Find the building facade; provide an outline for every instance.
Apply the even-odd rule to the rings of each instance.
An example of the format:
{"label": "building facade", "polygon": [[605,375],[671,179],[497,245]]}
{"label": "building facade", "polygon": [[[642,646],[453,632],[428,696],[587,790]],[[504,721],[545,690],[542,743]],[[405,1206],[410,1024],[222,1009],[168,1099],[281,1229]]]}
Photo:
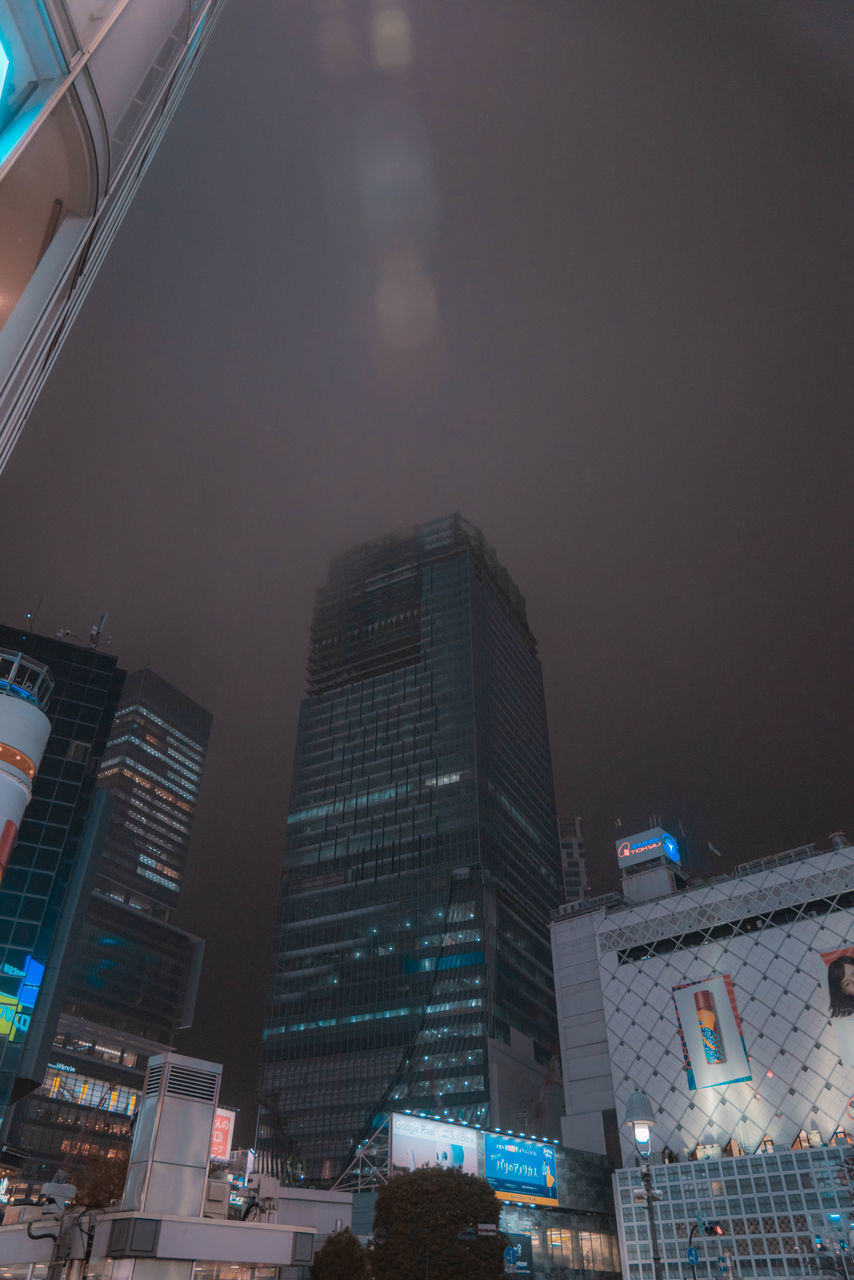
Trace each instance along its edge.
{"label": "building facade", "polygon": [[455,516],[363,545],[333,561],[327,584],[318,593],[311,632],[307,696],[301,707],[289,811],[280,913],[263,1047],[260,1142],[304,1159],[309,1178],[333,1177],[379,1113],[407,1104],[449,1117],[548,1133],[560,1084],[546,919],[560,894],[561,868],[540,664],[520,593],[477,529]]}
{"label": "building facade", "polygon": [[561,857],[563,878],[563,893],[565,903],[586,897],[589,891],[586,848],[584,839],[582,818],[578,817],[559,819],[559,826]]}
{"label": "building facade", "polygon": [[[631,901],[611,898],[563,907],[551,928],[566,1085],[565,1140],[599,1150],[619,1133],[621,1168],[614,1177],[625,1275],[631,1280],[655,1275],[647,1205],[635,1197],[641,1186],[630,1128],[623,1121],[629,1096],[639,1089],[651,1101],[654,1118],[651,1163],[663,1280],[684,1276],[686,1249],[696,1235],[699,1275],[797,1276],[834,1271],[844,1276],[854,1213],[851,1178],[854,1126],[854,847],[840,835],[826,852],[809,846],[754,863],[675,893],[643,899],[634,876]],[[696,1224],[718,1221],[722,1234],[709,1239]],[[665,870],[646,863],[643,875]]]}
{"label": "building facade", "polygon": [[40,765],[32,781],[32,800],[24,812],[0,888],[0,990],[3,1002],[13,1001],[26,1006],[23,1018],[0,1024],[0,1087],[0,1109],[5,1114],[10,1104],[40,1084],[50,1041],[46,1031],[56,1014],[60,981],[76,917],[88,891],[92,855],[99,836],[100,806],[93,805],[96,776],[124,678],[113,656],[0,625],[0,649],[22,654],[47,668],[54,683],[46,708],[51,729]]}
{"label": "building facade", "polygon": [[0,0],[0,467],[1,471],[72,322],[179,102],[222,7],[222,0],[7,0]]}
{"label": "building facade", "polygon": [[61,1168],[73,1179],[75,1166],[93,1154],[115,1157],[127,1153],[148,1059],[173,1045],[176,1030],[191,1025],[203,954],[202,940],[171,924],[180,891],[211,726],[211,714],[149,669],[128,675],[98,773],[99,790],[110,797],[110,814],[93,869],[93,887],[83,908],[78,940],[66,964],[60,1009],[41,1088],[17,1104],[8,1139],[28,1153],[25,1177],[38,1184]]}

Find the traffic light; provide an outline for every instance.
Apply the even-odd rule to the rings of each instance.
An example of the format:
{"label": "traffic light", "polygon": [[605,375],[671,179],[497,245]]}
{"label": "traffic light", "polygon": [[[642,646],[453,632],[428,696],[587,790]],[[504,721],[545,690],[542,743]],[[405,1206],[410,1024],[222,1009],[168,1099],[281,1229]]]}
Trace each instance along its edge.
{"label": "traffic light", "polygon": [[816,1251],[820,1251],[825,1249],[823,1238],[820,1234],[815,1234],[815,1247]]}
{"label": "traffic light", "polygon": [[719,1221],[713,1221],[705,1224],[704,1229],[706,1236],[721,1236],[725,1233]]}

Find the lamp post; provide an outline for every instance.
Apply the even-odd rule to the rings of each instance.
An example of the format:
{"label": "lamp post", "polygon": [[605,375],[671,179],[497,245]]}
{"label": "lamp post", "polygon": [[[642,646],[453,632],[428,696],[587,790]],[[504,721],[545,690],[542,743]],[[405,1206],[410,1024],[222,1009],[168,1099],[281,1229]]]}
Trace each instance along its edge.
{"label": "lamp post", "polygon": [[625,1123],[631,1127],[634,1143],[643,1161],[640,1166],[642,1189],[637,1189],[632,1193],[637,1201],[645,1201],[647,1209],[651,1242],[654,1280],[662,1280],[662,1261],[660,1256],[654,1209],[654,1203],[661,1200],[663,1193],[653,1187],[651,1171],[648,1163],[651,1149],[651,1129],[655,1119],[652,1103],[646,1094],[636,1089],[630,1096],[626,1105]]}

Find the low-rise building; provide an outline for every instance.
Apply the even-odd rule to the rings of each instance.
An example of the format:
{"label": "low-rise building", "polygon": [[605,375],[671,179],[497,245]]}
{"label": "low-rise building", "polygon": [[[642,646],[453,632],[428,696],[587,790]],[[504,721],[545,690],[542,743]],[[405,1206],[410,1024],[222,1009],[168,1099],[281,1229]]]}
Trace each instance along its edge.
{"label": "low-rise building", "polygon": [[[566,1100],[563,1142],[619,1157],[614,1189],[626,1280],[681,1280],[689,1263],[687,1249],[700,1242],[695,1271],[701,1276],[806,1276],[810,1267],[834,1265],[844,1276],[854,1207],[850,1175],[854,1126],[854,847],[840,834],[824,852],[811,845],[738,867],[732,874],[686,884],[680,873],[678,844],[659,829],[621,843],[622,894],[568,905],[556,916],[552,933]],[[639,1091],[649,1102],[653,1119],[650,1155],[639,1154],[624,1118],[629,1098]],[[648,1159],[662,1262],[655,1268],[648,1210],[637,1165]],[[706,1235],[705,1227],[718,1222],[721,1234]]]}

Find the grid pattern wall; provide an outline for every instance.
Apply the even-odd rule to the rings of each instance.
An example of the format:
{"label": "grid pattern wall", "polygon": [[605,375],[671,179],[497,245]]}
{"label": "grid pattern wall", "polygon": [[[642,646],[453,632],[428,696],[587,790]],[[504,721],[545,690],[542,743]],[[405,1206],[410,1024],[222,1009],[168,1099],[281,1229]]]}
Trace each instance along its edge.
{"label": "grid pattern wall", "polygon": [[[53,726],[9,866],[0,887],[0,993],[14,996],[15,975],[25,969],[29,957],[46,966],[76,860],[98,768],[124,678],[113,657],[41,637],[24,635],[12,628],[0,627],[0,645],[13,646],[48,665],[57,684],[46,711]],[[14,1037],[0,1036],[0,1106],[7,1102],[27,1033],[21,1029]]]}
{"label": "grid pattern wall", "polygon": [[[301,707],[290,807],[285,869],[263,1055],[262,1092],[314,1177],[341,1161],[379,1106],[408,1101],[441,1114],[487,1122],[490,1103],[486,1048],[489,1033],[508,1039],[512,1025],[542,1044],[544,1059],[555,1039],[549,1018],[546,875],[532,882],[528,869],[549,867],[557,885],[559,861],[539,668],[519,592],[510,591],[468,526],[456,519],[426,527],[392,547],[386,539],[337,560],[319,600],[312,635],[311,682],[317,691]],[[507,985],[500,1018],[495,1017],[497,983]],[[531,779],[537,766],[548,771],[545,780]]]}
{"label": "grid pattern wall", "polygon": [[185,1011],[188,988],[192,985],[201,941],[195,937],[95,894],[91,897],[79,943],[72,960],[63,1007],[64,1012],[94,1024],[103,1023],[115,1034],[122,1032],[164,1045],[172,1044],[176,1029],[186,1024]]}
{"label": "grid pattern wall", "polygon": [[[762,870],[750,876],[601,917],[598,932],[604,1009],[618,1114],[623,1115],[628,1095],[637,1087],[649,1096],[657,1110],[656,1141],[676,1152],[692,1152],[701,1145],[754,1153],[764,1144],[788,1150],[804,1133],[830,1143],[838,1129],[854,1131],[847,1106],[854,1091],[854,1067],[844,1064],[840,1038],[852,1019],[830,1017],[826,954],[849,947],[854,936],[854,912],[850,904],[854,881],[854,848],[820,855],[790,867]],[[752,1078],[720,1087],[689,1088],[673,991],[681,984],[706,980],[716,974],[730,975]],[[631,950],[643,930],[642,959]],[[633,1155],[624,1133],[624,1160]]]}
{"label": "grid pattern wall", "polygon": [[477,711],[476,718],[481,855],[496,894],[498,943],[494,997],[494,1035],[508,1041],[511,1026],[532,1040],[542,1061],[558,1051],[554,998],[554,983],[548,932],[550,913],[562,899],[562,877],[551,762],[540,664],[521,630],[521,621],[491,589],[489,579],[475,566],[472,585],[473,661]]}
{"label": "grid pattern wall", "polygon": [[[664,1280],[684,1280],[687,1269],[686,1252],[691,1230],[699,1217],[720,1223],[724,1235],[709,1238],[695,1232],[693,1242],[701,1257],[696,1267],[698,1280],[710,1280],[719,1275],[718,1258],[729,1254],[732,1277],[807,1276],[823,1271],[821,1251],[846,1259],[852,1216],[852,1196],[848,1150],[831,1147],[651,1166],[653,1185],[663,1196],[654,1206]],[[619,1232],[628,1269],[627,1280],[653,1280],[652,1250],[646,1204],[633,1202],[633,1189],[642,1186],[638,1169],[623,1169],[614,1174]]]}

